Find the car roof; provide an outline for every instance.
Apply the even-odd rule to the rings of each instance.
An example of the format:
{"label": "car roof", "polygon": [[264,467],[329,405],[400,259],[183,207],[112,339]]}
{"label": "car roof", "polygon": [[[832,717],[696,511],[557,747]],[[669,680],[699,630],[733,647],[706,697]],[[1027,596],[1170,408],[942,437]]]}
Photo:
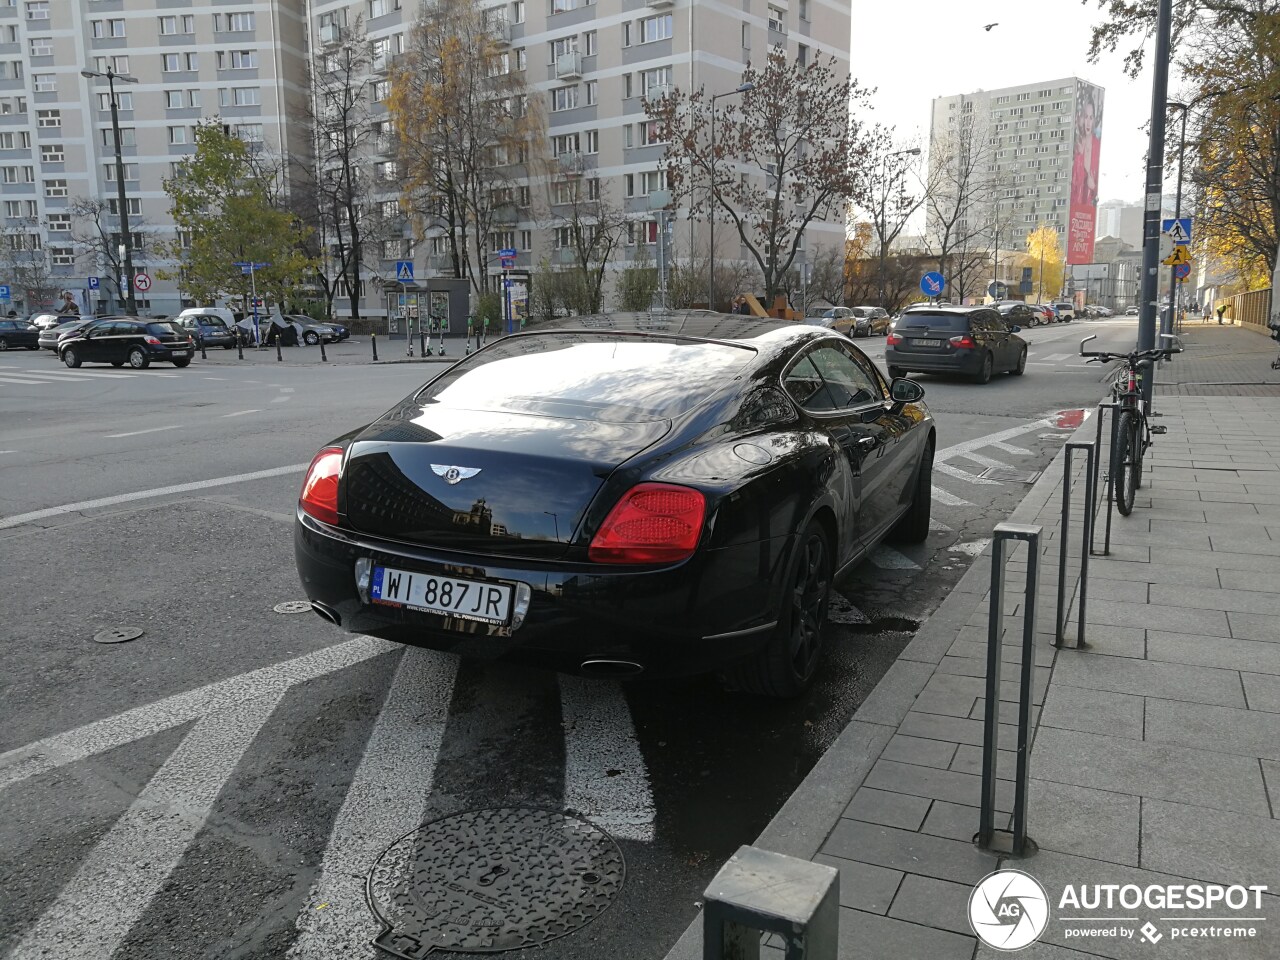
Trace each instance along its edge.
{"label": "car roof", "polygon": [[903,312],[904,314],[925,312],[939,314],[950,314],[967,315],[979,311],[990,311],[996,308],[992,305],[965,305],[943,304],[936,305],[924,304],[911,304]]}
{"label": "car roof", "polygon": [[686,310],[660,314],[623,312],[563,318],[529,328],[521,335],[578,330],[591,332],[614,331],[620,333],[683,337],[741,344],[767,354],[783,351],[796,344],[807,340],[833,336],[827,327],[795,321],[727,314],[706,310]]}

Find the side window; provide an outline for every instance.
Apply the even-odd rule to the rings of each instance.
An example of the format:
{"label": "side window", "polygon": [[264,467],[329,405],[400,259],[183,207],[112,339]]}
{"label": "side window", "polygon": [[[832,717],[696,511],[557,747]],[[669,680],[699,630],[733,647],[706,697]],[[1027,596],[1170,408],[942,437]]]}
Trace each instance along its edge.
{"label": "side window", "polygon": [[811,355],[805,357],[793,366],[784,379],[784,387],[795,402],[807,411],[830,411],[836,407],[825,386],[821,375],[815,366]]}
{"label": "side window", "polygon": [[990,327],[984,314],[980,313],[974,313],[969,316],[969,328],[972,333],[984,333],[989,331]]}
{"label": "side window", "polygon": [[849,356],[871,383],[875,385],[875,395],[872,399],[888,400],[890,396],[887,385],[882,377],[869,360],[858,354],[849,352]]}
{"label": "side window", "polygon": [[833,345],[820,347],[812,351],[810,358],[820,374],[837,409],[860,406],[883,399],[879,383],[841,349]]}

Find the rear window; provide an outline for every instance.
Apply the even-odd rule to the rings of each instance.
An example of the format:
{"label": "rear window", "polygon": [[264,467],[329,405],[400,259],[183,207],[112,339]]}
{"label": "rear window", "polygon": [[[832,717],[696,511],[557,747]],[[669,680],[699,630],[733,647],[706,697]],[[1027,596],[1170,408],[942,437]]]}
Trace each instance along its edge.
{"label": "rear window", "polygon": [[186,331],[178,328],[175,324],[167,322],[150,322],[146,324],[146,331],[154,336],[171,335],[178,334],[176,335],[186,336]]}
{"label": "rear window", "polygon": [[463,409],[523,413],[614,422],[636,422],[674,418],[700,404],[739,373],[755,358],[754,348],[699,341],[594,334],[574,332],[508,338],[463,361],[421,391],[414,399],[423,404],[439,403]]}
{"label": "rear window", "polygon": [[942,330],[965,331],[969,329],[969,314],[921,311],[912,311],[903,315],[897,324],[898,331],[914,327],[928,327],[935,330]]}
{"label": "rear window", "polygon": [[226,325],[222,318],[213,316],[202,316],[197,318],[197,322],[203,326],[216,327],[226,329]]}

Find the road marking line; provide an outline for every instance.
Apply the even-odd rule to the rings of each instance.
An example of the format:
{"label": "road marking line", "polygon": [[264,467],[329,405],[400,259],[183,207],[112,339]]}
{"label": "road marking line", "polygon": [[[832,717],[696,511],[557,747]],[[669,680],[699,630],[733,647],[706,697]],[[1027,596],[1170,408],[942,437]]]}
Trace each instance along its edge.
{"label": "road marking line", "polygon": [[343,669],[390,651],[404,649],[401,645],[367,636],[357,636],[351,640],[219,681],[56,734],[0,754],[0,790],[19,782],[217,712],[235,712],[242,704]]}
{"label": "road marking line", "polygon": [[1009,465],[985,456],[974,452],[966,452],[958,455],[979,464],[984,467],[990,468],[1011,469]]}
{"label": "road marking line", "polygon": [[129,378],[137,376],[136,374],[102,370],[89,370],[65,368],[36,371],[25,368],[0,365],[0,371],[15,371],[17,375],[32,376],[42,376],[72,379],[97,378]]}
{"label": "road marking line", "polygon": [[22,379],[6,376],[0,376],[0,383],[4,383],[18,385],[51,385],[54,381],[44,380],[38,380]]}
{"label": "road marking line", "polygon": [[949,526],[936,519],[931,518],[929,526],[930,531],[937,532],[950,532],[954,529]]}
{"label": "road marking line", "polygon": [[219,381],[226,382],[229,378],[211,377],[206,376],[202,378],[204,379],[214,381]]}
{"label": "road marking line", "polygon": [[971,483],[982,485],[999,485],[998,481],[985,479],[973,474],[962,470],[948,463],[939,463],[935,462],[935,469],[949,476]]}
{"label": "road marking line", "polygon": [[254,413],[261,412],[261,409],[250,409],[252,410],[247,410],[230,413],[222,416],[222,418],[230,418],[237,417]]}
{"label": "road marking line", "polygon": [[240,704],[237,710],[202,718],[90,854],[10,955],[17,959],[112,955],[151,902],[203,826],[223,786],[284,694],[277,691]]}
{"label": "road marking line", "polygon": [[142,430],[122,433],[109,435],[103,435],[107,438],[123,438],[166,431],[174,429],[179,429],[183,425],[171,425],[167,426],[151,428]]}
{"label": "road marking line", "polygon": [[273,398],[272,402],[276,403],[285,402],[291,400],[293,397],[286,395],[284,396],[280,396]]}
{"label": "road marking line", "polygon": [[57,506],[7,517],[0,517],[0,530],[55,516],[146,499],[190,492],[207,488],[303,472],[310,464],[296,464],[287,466],[157,488]]}
{"label": "road marking line", "polygon": [[945,460],[964,452],[993,444],[998,441],[1005,441],[1034,430],[1055,426],[1049,418],[1041,418],[1017,427],[1010,428],[996,433],[962,442],[940,450],[935,455],[935,463],[939,460]]}
{"label": "road marking line", "polygon": [[992,542],[990,538],[982,538],[977,540],[963,543],[954,544],[948,548],[949,552],[956,553],[961,553],[975,557],[981,554],[984,549]]}
{"label": "road marking line", "polygon": [[882,569],[919,570],[920,566],[908,557],[894,548],[883,545],[879,545],[870,553],[869,558],[874,565]]}
{"label": "road marking line", "polygon": [[933,499],[942,504],[948,506],[956,506],[971,505],[971,502],[958,497],[935,485],[933,485],[931,489]]}
{"label": "road marking line", "polygon": [[365,900],[365,876],[385,848],[421,824],[433,780],[456,678],[457,662],[454,656],[417,648],[406,648],[345,799],[331,829],[317,880],[296,922],[299,935],[286,956],[293,958],[373,958],[385,956],[369,942],[381,931]]}
{"label": "road marking line", "polygon": [[1020,455],[1031,455],[1032,451],[1024,448],[1005,443],[1002,441],[994,441],[988,445],[1012,454]]}
{"label": "road marking line", "polygon": [[564,801],[566,808],[579,812],[617,838],[648,842],[654,839],[655,808],[646,765],[636,737],[634,725],[626,698],[619,684],[561,675],[559,679],[565,754]]}

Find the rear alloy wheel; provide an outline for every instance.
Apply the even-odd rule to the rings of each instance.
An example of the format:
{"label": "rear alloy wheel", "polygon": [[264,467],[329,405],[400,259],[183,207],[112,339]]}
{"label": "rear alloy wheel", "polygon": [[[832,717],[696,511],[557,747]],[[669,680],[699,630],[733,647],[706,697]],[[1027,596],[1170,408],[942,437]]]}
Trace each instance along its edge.
{"label": "rear alloy wheel", "polygon": [[81,366],[81,360],[73,347],[68,347],[63,351],[62,358],[65,365],[69,368],[77,368]]}
{"label": "rear alloy wheel", "polygon": [[4,338],[0,338],[0,351],[8,351],[8,343]]}
{"label": "rear alloy wheel", "polygon": [[823,649],[823,630],[826,624],[834,565],[829,538],[823,526],[814,520],[808,525],[796,544],[777,623],[766,645],[727,674],[726,679],[730,686],[741,691],[777,698],[790,698],[800,695],[810,686],[817,671]]}
{"label": "rear alloy wheel", "polygon": [[993,371],[993,360],[992,356],[989,352],[984,355],[981,370],[975,377],[976,382],[982,384],[990,383]]}
{"label": "rear alloy wheel", "polygon": [[887,369],[890,379],[896,379],[906,377],[907,372],[904,368],[893,366],[889,366]]}
{"label": "rear alloy wheel", "polygon": [[129,350],[127,361],[132,369],[146,369],[150,363],[150,359],[142,348],[135,346]]}
{"label": "rear alloy wheel", "polygon": [[1013,375],[1018,376],[1023,375],[1027,361],[1027,351],[1024,347],[1020,352],[1019,358],[1016,366],[1010,371]]}
{"label": "rear alloy wheel", "polygon": [[313,346],[319,343],[319,337],[314,331],[306,331],[303,338],[306,344]]}
{"label": "rear alloy wheel", "polygon": [[890,538],[898,542],[913,543],[923,543],[927,538],[930,526],[932,494],[932,471],[934,455],[933,442],[929,440],[921,459],[911,506],[890,532]]}

